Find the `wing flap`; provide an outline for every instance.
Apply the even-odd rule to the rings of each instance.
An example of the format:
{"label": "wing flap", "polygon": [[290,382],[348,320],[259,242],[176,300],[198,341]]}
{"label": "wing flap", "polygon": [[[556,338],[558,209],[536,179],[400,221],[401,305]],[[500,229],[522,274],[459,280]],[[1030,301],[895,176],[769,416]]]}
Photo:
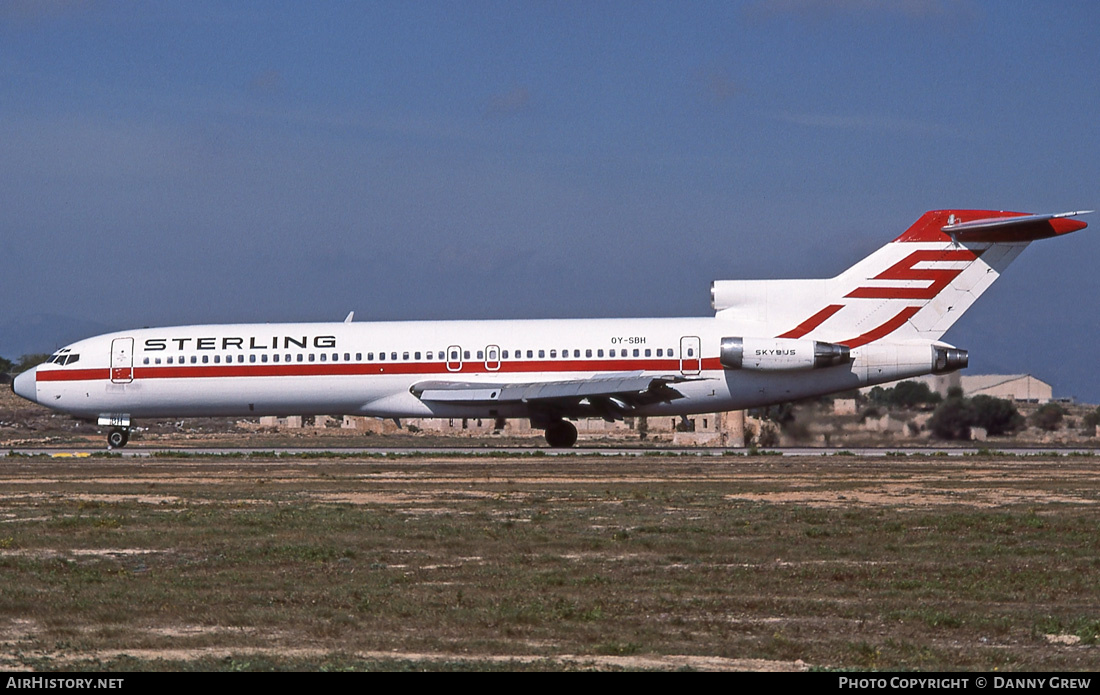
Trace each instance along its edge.
{"label": "wing flap", "polygon": [[592,378],[528,383],[501,383],[426,381],[412,385],[411,390],[420,400],[474,405],[499,403],[568,401],[575,402],[598,397],[621,398],[633,401],[652,401],[654,396],[660,396],[655,400],[672,400],[683,396],[667,385],[694,380],[679,376],[645,376],[640,371]]}

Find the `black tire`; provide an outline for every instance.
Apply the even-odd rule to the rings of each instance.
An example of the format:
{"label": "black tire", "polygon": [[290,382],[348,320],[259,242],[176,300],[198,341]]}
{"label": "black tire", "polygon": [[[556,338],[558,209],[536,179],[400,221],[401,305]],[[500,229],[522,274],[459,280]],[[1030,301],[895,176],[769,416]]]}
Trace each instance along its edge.
{"label": "black tire", "polygon": [[108,448],[121,448],[127,445],[128,439],[128,431],[121,428],[112,428],[107,435]]}
{"label": "black tire", "polygon": [[576,443],[578,434],[575,426],[566,421],[557,421],[548,426],[545,433],[545,437],[547,442],[551,448],[571,448]]}

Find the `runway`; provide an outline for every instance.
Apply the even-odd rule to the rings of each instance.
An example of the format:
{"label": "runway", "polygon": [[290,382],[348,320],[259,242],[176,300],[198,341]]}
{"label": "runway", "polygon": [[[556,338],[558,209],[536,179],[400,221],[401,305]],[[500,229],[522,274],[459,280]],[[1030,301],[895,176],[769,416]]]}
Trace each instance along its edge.
{"label": "runway", "polygon": [[500,447],[469,446],[465,447],[211,447],[130,447],[119,449],[84,447],[17,447],[0,451],[0,458],[11,456],[47,456],[59,458],[81,458],[108,455],[126,458],[164,456],[259,456],[268,455],[305,457],[314,456],[355,457],[416,456],[478,456],[621,457],[647,457],[666,456],[689,457],[762,456],[797,457],[832,456],[853,456],[864,458],[907,457],[955,457],[1001,455],[1016,457],[1037,456],[1100,456],[1099,448],[1037,448],[1019,447],[986,449],[953,447],[857,448],[782,447],[764,449],[687,447],[648,448],[634,447],[603,447],[560,449],[529,447]]}

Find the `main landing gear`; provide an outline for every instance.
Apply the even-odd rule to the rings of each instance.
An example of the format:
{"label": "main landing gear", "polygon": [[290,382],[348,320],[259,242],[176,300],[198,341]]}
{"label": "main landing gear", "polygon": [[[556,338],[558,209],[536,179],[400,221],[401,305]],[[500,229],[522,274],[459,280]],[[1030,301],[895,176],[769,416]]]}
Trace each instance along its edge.
{"label": "main landing gear", "polygon": [[555,448],[570,448],[576,443],[578,435],[576,427],[571,423],[564,420],[558,420],[550,423],[546,427],[545,436],[546,440],[550,447]]}
{"label": "main landing gear", "polygon": [[111,449],[122,448],[128,443],[129,433],[129,428],[114,427],[108,431],[107,440],[108,448]]}

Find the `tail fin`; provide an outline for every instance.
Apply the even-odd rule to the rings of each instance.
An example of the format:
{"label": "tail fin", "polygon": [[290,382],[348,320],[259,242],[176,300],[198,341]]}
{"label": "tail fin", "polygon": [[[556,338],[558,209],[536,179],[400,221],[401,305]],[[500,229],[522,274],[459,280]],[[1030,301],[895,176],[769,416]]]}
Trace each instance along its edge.
{"label": "tail fin", "polygon": [[762,337],[809,338],[855,348],[889,336],[892,341],[937,341],[1033,240],[1066,234],[1084,228],[1087,224],[1069,218],[1087,211],[1044,215],[982,210],[944,210],[927,212],[902,235],[833,279],[811,280],[715,281],[712,285],[712,301],[718,317],[739,322],[741,332]]}

